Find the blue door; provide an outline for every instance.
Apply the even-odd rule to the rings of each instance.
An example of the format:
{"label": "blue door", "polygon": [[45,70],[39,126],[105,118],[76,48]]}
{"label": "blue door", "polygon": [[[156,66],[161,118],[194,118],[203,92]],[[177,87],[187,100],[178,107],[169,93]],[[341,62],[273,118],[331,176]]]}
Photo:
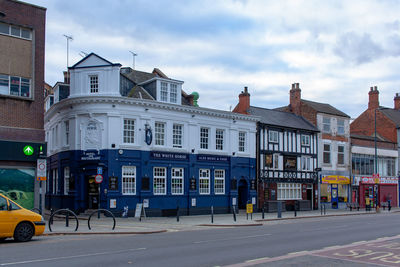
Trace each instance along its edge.
{"label": "blue door", "polygon": [[338,209],[339,204],[338,199],[338,189],[337,184],[332,184],[331,187],[331,198],[332,208],[334,209]]}

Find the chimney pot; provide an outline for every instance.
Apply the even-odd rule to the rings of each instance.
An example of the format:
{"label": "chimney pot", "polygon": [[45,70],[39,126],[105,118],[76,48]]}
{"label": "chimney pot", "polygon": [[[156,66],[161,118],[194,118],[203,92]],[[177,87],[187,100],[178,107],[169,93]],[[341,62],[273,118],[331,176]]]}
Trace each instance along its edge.
{"label": "chimney pot", "polygon": [[374,86],[374,90],[377,91],[377,86]]}

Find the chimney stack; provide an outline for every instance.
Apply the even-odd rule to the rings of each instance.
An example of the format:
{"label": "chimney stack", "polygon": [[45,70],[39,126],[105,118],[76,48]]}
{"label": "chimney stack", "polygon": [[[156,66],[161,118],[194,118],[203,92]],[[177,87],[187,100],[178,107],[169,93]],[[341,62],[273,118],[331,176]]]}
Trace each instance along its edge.
{"label": "chimney stack", "polygon": [[396,93],[395,97],[394,98],[394,109],[396,110],[400,110],[400,97],[399,93]]}
{"label": "chimney stack", "polygon": [[375,87],[370,87],[370,90],[368,94],[369,94],[369,98],[368,109],[373,110],[379,108],[379,91],[377,90],[377,86],[373,86]]}
{"label": "chimney stack", "polygon": [[249,87],[245,86],[243,91],[239,94],[239,102],[238,104],[233,111],[234,112],[245,114],[248,114],[248,110],[250,107],[250,95],[248,92],[248,88]]}
{"label": "chimney stack", "polygon": [[69,71],[65,71],[63,72],[64,76],[64,83],[66,84],[70,84],[70,75]]}
{"label": "chimney stack", "polygon": [[301,115],[301,90],[299,86],[299,83],[293,83],[290,92],[290,104],[291,110],[294,114],[299,115]]}

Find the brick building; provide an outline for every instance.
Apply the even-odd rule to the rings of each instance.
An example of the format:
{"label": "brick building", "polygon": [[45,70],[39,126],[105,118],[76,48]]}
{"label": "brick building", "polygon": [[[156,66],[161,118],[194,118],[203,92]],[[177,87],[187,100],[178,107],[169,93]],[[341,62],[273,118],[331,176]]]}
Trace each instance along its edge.
{"label": "brick building", "polygon": [[355,200],[359,202],[362,207],[365,206],[366,202],[370,202],[372,207],[391,201],[392,206],[398,206],[398,167],[399,151],[400,105],[400,97],[397,93],[394,99],[394,108],[391,108],[379,106],[379,92],[376,86],[370,88],[368,107],[364,112],[351,123],[352,163],[352,174],[354,178],[353,185],[353,195]]}
{"label": "brick building", "polygon": [[302,99],[299,83],[293,83],[290,92],[290,105],[283,107],[277,109],[280,110],[293,113],[306,119],[319,129],[318,138],[318,164],[321,168],[320,177],[320,186],[319,190],[320,194],[320,202],[334,208],[345,208],[350,196],[350,126],[350,116],[339,110],[329,104],[316,102]]}
{"label": "brick building", "polygon": [[35,181],[36,161],[41,151],[45,151],[43,112],[44,114],[44,64],[45,42],[45,21],[46,9],[19,1],[0,0],[0,149],[0,192],[5,193],[27,208],[38,206],[38,199],[34,194],[39,192]]}

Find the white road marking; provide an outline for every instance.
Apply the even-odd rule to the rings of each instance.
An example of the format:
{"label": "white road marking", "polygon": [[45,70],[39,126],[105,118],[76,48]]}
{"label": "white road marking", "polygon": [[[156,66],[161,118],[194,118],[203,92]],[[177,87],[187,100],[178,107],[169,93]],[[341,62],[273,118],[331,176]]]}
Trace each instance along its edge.
{"label": "white road marking", "polygon": [[271,258],[269,257],[263,257],[261,258],[254,259],[250,260],[245,261],[247,262],[253,262],[263,260]]}
{"label": "white road marking", "polygon": [[210,240],[198,241],[192,242],[195,244],[207,243],[212,242],[224,241],[237,240],[241,239],[254,238],[258,237],[269,236],[273,234],[264,234],[262,235],[257,235],[249,236],[239,237],[224,239],[218,239]]}
{"label": "white road marking", "polygon": [[22,264],[26,264],[42,262],[60,260],[77,258],[93,256],[104,255],[127,252],[134,251],[144,250],[147,248],[134,248],[136,249],[131,249],[114,251],[110,251],[97,253],[85,254],[68,256],[60,257],[49,258],[32,260],[23,261],[17,262],[1,263],[0,266],[18,265]]}

